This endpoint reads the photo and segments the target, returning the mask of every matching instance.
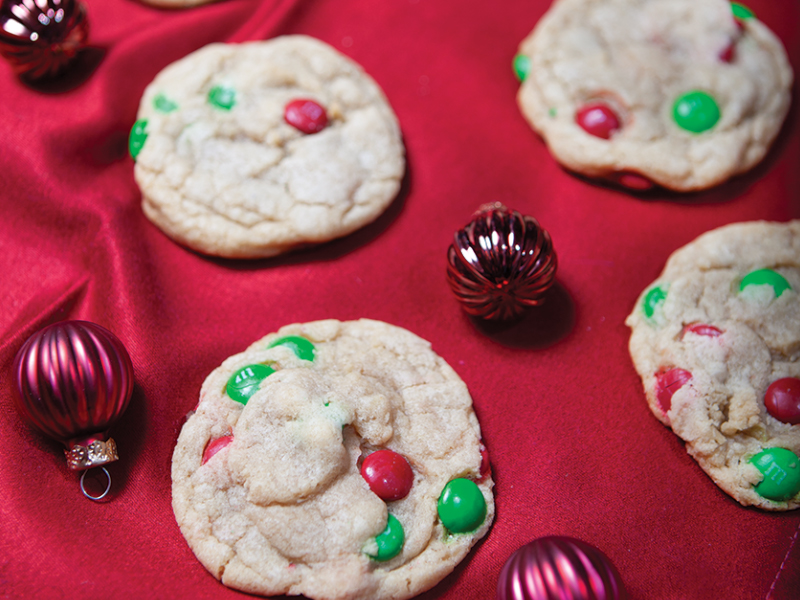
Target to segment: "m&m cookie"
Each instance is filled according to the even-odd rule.
[[[521,82],[517,101],[527,121],[544,139],[554,157],[569,170],[591,177],[609,180],[638,192],[659,186],[679,191],[703,190],[751,168],[763,158],[780,129],[789,107],[793,74],[780,40],[750,11],[724,0],[556,0],[528,37],[521,44],[512,68]]]
[[[151,221],[177,242],[206,254],[235,258],[269,257],[300,246],[321,243],[350,233],[376,219],[396,197],[405,169],[404,148],[397,119],[379,86],[361,67],[325,43],[306,36],[292,35],[256,42],[208,45],[166,67],[145,89],[131,134],[129,148],[135,162],[134,175],[142,193],[142,210]]]
[[[686,449],[720,488],[742,504],[769,510],[788,510],[800,508],[800,219],[786,223],[762,222],[738,223],[710,231],[672,254],[660,276],[641,294],[626,322],[631,329],[630,354],[643,383],[650,410],[659,420],[685,441]]]
[[[172,508],[185,539],[201,563],[226,586],[266,596],[299,595],[315,600],[404,600],[432,587],[453,570],[490,527],[494,514],[493,483],[472,402],[464,382],[423,340],[406,330],[374,320],[343,322],[329,320],[286,326],[224,361],[204,382],[197,407],[183,426],[172,458]]]

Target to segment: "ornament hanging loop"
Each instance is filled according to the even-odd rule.
[[[96,502],[100,501],[107,496],[111,488],[111,478],[108,470],[104,467],[99,467],[105,475],[106,481],[106,485],[104,491],[98,495],[91,495],[86,489],[84,480],[89,470],[84,470],[80,478],[80,488],[85,497]]]

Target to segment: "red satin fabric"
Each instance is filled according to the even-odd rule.
[[[499,3],[446,0],[230,0],[186,10],[159,10],[132,0],[87,0],[93,46],[65,81],[33,87],[20,83],[5,63],[0,64],[0,374],[0,596],[7,598],[245,598],[218,583],[196,561],[175,524],[170,505],[170,456],[185,414],[194,407],[202,381],[223,359],[284,324],[327,318],[374,318],[401,326],[429,340],[470,386],[496,481],[497,519],[489,535],[453,573],[421,599],[492,599],[502,564],[518,546],[543,535],[570,535],[597,546],[616,564],[634,600],[765,599],[788,600],[800,598],[800,513],[772,514],[742,507],[722,493],[685,452],[681,441],[650,415],[627,351],[628,332],[623,322],[641,290],[658,275],[669,253],[707,230],[739,220],[800,218],[800,140],[797,99],[771,154],[754,171],[714,189],[686,196],[660,192],[641,197],[590,183],[560,169],[517,110],[511,62],[519,43],[549,6],[547,0],[509,0]],[[126,144],[144,86],[165,66],[209,42],[264,39],[299,32],[320,38],[359,62],[383,87],[400,120],[409,159],[403,194],[376,223],[342,240],[280,258],[249,262],[205,258],[176,245],[144,218]],[[81,496],[77,474],[67,470],[60,445],[36,433],[13,408],[10,374],[14,354],[28,336],[47,324],[69,317],[93,321],[115,332],[133,359],[137,385],[128,411],[112,431],[122,459],[109,467],[114,483],[109,502],[94,503]],[[446,284],[446,252],[453,235],[482,203],[498,201],[536,218],[551,234],[559,259],[558,282],[545,305],[515,326],[483,324],[464,315]],[[800,4],[787,0],[751,0],[748,4],[783,40],[795,69],[800,67]]]

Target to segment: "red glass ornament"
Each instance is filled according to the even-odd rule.
[[[88,37],[89,26],[84,5],[75,0],[2,0],[0,7],[0,53],[7,60],[18,75],[34,80],[59,74],[75,57],[84,46]]]
[[[287,123],[306,134],[311,134],[320,132],[327,126],[328,118],[325,109],[321,105],[314,101],[309,99],[297,99],[288,103],[285,107],[284,117]]]
[[[40,432],[63,443],[69,467],[74,470],[83,470],[117,460],[116,444],[108,435],[108,430],[126,409],[131,398],[134,382],[132,362],[124,346],[114,334],[99,325],[84,321],[63,321],[44,328],[29,338],[16,355],[14,366],[17,392],[15,399],[18,408]]]
[[[677,368],[673,368],[656,374],[656,395],[658,403],[665,415],[671,409],[671,400],[674,394],[688,382],[692,377],[691,373],[685,369]]]
[[[496,600],[626,600],[628,595],[618,571],[607,557],[599,550],[586,542],[566,536],[550,536],[537,539],[519,548],[506,562],[499,577]]]
[[[448,249],[447,279],[451,288],[468,314],[486,319],[507,319],[521,315],[526,308],[542,304],[545,292],[554,284],[557,267],[557,258],[549,233],[541,227],[535,219],[495,203],[480,209],[469,224],[455,233],[453,244]]]
[[[398,500],[407,496],[413,484],[414,476],[408,461],[401,455],[390,450],[386,449],[376,451],[365,458],[361,467],[361,474],[368,484],[372,492],[387,502]]]
[[[770,415],[784,423],[795,425],[800,424],[800,379],[792,377],[775,380],[768,388],[765,395],[765,405]]]
[[[606,140],[610,138],[613,133],[620,129],[621,125],[620,120],[614,111],[608,106],[602,103],[591,103],[581,106],[576,113],[576,123],[589,134]]]

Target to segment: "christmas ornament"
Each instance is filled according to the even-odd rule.
[[[86,43],[89,28],[85,7],[75,0],[0,0],[0,53],[10,64],[15,73],[27,79],[34,80],[57,75],[73,60]]]
[[[448,250],[447,280],[453,291],[468,314],[486,319],[509,319],[520,315],[526,308],[542,304],[545,292],[553,285],[557,268],[557,259],[549,233],[541,227],[535,219],[497,203],[481,207],[467,226],[456,232],[453,243]]]
[[[618,572],[606,556],[591,545],[574,538],[562,536],[549,536],[534,540],[518,549],[506,562],[499,577],[496,600],[625,600],[628,596]]]
[[[15,400],[18,408],[40,432],[63,443],[66,447],[65,454],[69,469],[83,470],[104,465],[118,459],[116,444],[108,435],[108,430],[124,412],[130,400],[134,383],[133,368],[129,355],[120,340],[108,330],[94,323],[83,321],[64,321],[43,328],[28,339],[17,354],[14,364],[17,394]],[[88,498],[100,499],[86,492],[81,478],[81,488]],[[110,476],[106,493],[110,489]]]

